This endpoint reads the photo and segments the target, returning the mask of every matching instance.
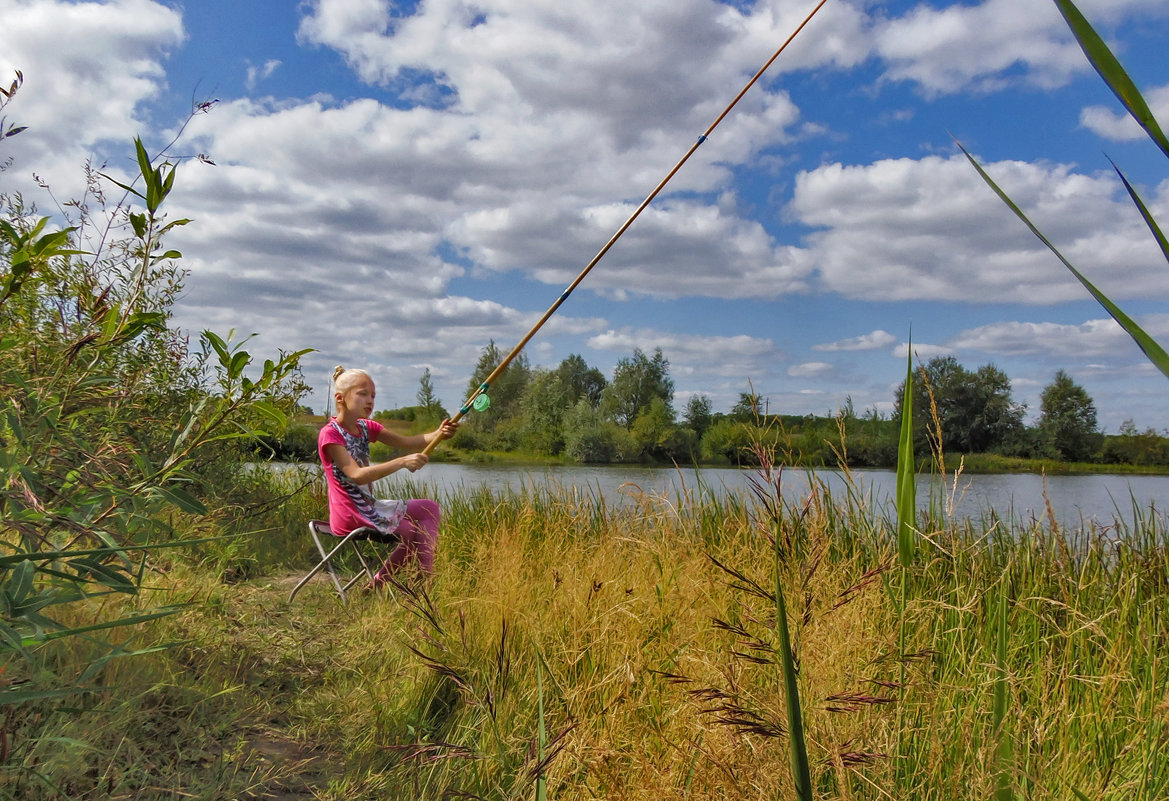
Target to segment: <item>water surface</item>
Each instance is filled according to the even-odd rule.
[[[918,505],[941,504],[959,518],[981,518],[992,513],[1015,522],[1047,517],[1048,506],[1061,526],[1078,526],[1084,522],[1106,527],[1120,521],[1131,524],[1136,510],[1156,515],[1162,523],[1169,494],[1169,476],[1145,476],[1101,474],[1044,477],[1036,474],[998,474],[990,475],[964,475],[944,486],[938,477],[918,476]],[[452,490],[521,490],[527,488],[573,488],[615,504],[632,502],[646,492],[670,502],[684,492],[749,493],[752,477],[759,478],[757,470],[730,468],[672,468],[631,466],[548,466],[532,467],[434,463],[413,474],[397,474],[378,483],[378,494],[388,497],[411,495],[412,491],[434,494]],[[853,492],[877,513],[891,513],[896,474],[889,470],[853,470],[847,478],[841,471],[783,468],[780,485],[785,498],[796,503],[807,496],[813,478],[823,481],[836,498]]]

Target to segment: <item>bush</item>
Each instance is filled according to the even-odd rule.
[[[297,372],[298,352],[267,361],[254,379],[243,375],[252,358],[236,344],[204,331],[199,353],[188,353],[185,336],[168,327],[170,307],[181,290],[180,254],[162,248],[165,233],[188,220],[167,221],[159,209],[174,183],[175,166],[165,162],[156,167],[139,140],[135,147],[140,174],[130,185],[114,182],[142,204],[104,209],[97,198],[91,200],[105,220],[99,225],[84,202],[74,206],[82,215],[75,226],[55,231],[18,197],[0,196],[0,392],[7,401],[0,419],[0,597],[0,662],[6,666],[3,704],[19,703],[48,692],[77,692],[100,673],[86,669],[76,676],[53,676],[46,641],[81,634],[64,622],[70,615],[51,611],[100,594],[137,595],[147,563],[166,558],[159,550],[141,550],[174,542],[177,524],[197,529],[208,508],[238,509],[237,478],[251,437],[281,431],[304,386]],[[115,603],[105,613],[114,617],[84,630],[126,626],[169,611],[132,609],[119,619]],[[81,252],[87,234],[106,245],[93,253]],[[106,177],[91,173],[91,185]],[[112,643],[104,660],[118,652]]]
[[[755,463],[755,445],[759,431],[754,425],[731,418],[724,418],[717,421],[708,429],[701,442],[701,451],[704,459],[712,461],[723,460],[736,465]]]

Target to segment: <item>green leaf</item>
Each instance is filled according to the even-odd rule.
[[[179,259],[183,258],[181,252],[171,249],[162,254],[151,257],[151,264],[155,264],[161,261]]]
[[[1007,647],[1008,641],[1008,591],[1004,580],[998,599],[996,619],[996,670],[993,693],[992,723],[997,744],[996,755],[996,786],[995,797],[996,801],[1014,801],[1013,783],[1014,761],[1014,750],[1006,722],[1008,691]]]
[[[913,441],[913,416],[912,401],[913,381],[911,337],[907,359],[907,369],[902,404],[902,415],[899,441],[896,477],[896,501],[898,524],[897,534],[899,558],[903,567],[909,567],[914,561],[915,556],[916,500],[915,472]]]
[[[248,364],[251,358],[249,353],[245,351],[239,351],[233,355],[228,366],[228,376],[233,379],[239,377],[243,370]]]
[[[164,196],[160,173],[162,168],[154,169],[151,161],[140,138],[135,139],[136,154],[141,176],[144,180],[146,188],[145,199],[147,209],[152,217],[157,210]]]
[[[26,559],[16,566],[9,581],[9,586],[4,593],[10,598],[14,606],[18,605],[24,601],[32,591],[34,577],[36,572],[34,562]]]
[[[72,598],[66,594],[61,594],[50,590],[34,596],[27,596],[18,603],[13,604],[10,611],[11,619],[24,618],[30,621],[47,621],[47,619],[40,616],[39,611],[47,607],[69,602]]]
[[[70,559],[70,566],[77,570],[79,574],[78,578],[82,580],[90,580],[86,577],[91,577],[94,582],[119,592],[133,594],[137,593],[137,587],[121,568],[105,564],[96,558]]]
[[[165,233],[174,227],[189,224],[192,220],[185,218],[181,219],[175,220],[162,227],[159,231],[160,235]]]
[[[147,181],[147,188],[145,201],[148,210],[152,216],[156,213],[160,203],[159,190],[156,181],[152,179],[156,177],[152,174]]]
[[[272,422],[277,429],[283,428],[287,423],[287,417],[281,409],[272,402],[263,400],[257,400],[251,406],[252,409]]]
[[[132,186],[123,183],[106,174],[100,172],[97,174],[134,196],[144,199],[142,194]]]
[[[1137,88],[1123,67],[1071,0],[1053,0],[1091,64],[1132,116],[1165,154],[1169,157],[1169,142]]]
[[[546,776],[543,768],[547,744],[547,737],[545,720],[542,660],[537,653],[536,667],[537,672],[538,724],[537,747],[537,761],[538,771],[536,780],[535,801],[547,801],[546,782]]]
[[[46,560],[54,560],[85,556],[93,556],[108,557],[112,554],[118,554],[131,551],[142,552],[181,548],[208,543],[223,541],[239,537],[238,533],[190,540],[176,541],[146,545],[109,546],[77,551],[49,551],[34,553],[22,553],[0,555],[0,567],[11,566],[31,557]],[[58,573],[56,575],[67,575]]]
[[[28,234],[25,241],[31,241],[37,237],[46,226],[48,221],[48,217],[40,218]]]
[[[219,357],[221,364],[226,364],[230,362],[229,352],[223,339],[209,330],[204,330],[202,333],[203,337],[209,342]]]
[[[88,691],[88,688],[75,688],[48,690],[40,690],[24,689],[20,686],[0,691],[0,706],[26,703],[30,701],[61,697]]]
[[[141,175],[146,181],[149,186],[150,178],[153,173],[153,170],[150,159],[140,137],[135,137],[134,141],[135,145],[136,156]]]
[[[130,339],[150,328],[163,331],[167,315],[161,312],[139,312],[129,316],[125,322],[123,329],[119,335],[119,339]]]
[[[33,243],[32,254],[39,256],[49,256],[58,253],[69,240],[69,233],[76,229],[69,228],[59,231],[52,232],[41,237]]]
[[[173,185],[177,171],[177,167],[171,166],[161,184],[160,201],[168,196],[173,187]]]
[[[108,630],[132,625],[169,616],[177,613],[190,605],[185,604],[167,607],[163,607],[156,611],[103,622],[87,626],[53,632],[44,637],[44,641],[56,640],[100,630]]]
[[[141,213],[132,213],[128,216],[136,236],[140,238],[145,238],[147,231],[147,224],[145,215]]]
[[[192,514],[203,515],[207,513],[207,508],[203,503],[179,487],[171,485],[158,488],[158,492],[171,503],[184,511]]]
[[[1036,227],[1023,212],[988,175],[979,163],[959,142],[959,147],[982,178],[995,192],[1000,198],[1032,232],[1064,265],[1132,338],[1153,364],[1165,375],[1169,378],[1169,354],[1117,306],[1080,273]]]
[[[810,801],[814,798],[802,718],[802,710],[798,686],[799,673],[791,643],[786,608],[786,602],[782,587],[781,572],[782,557],[780,544],[783,540],[778,529],[774,532],[776,623],[776,630],[788,727],[789,753],[796,796],[802,801]]]

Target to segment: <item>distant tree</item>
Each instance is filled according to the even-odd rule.
[[[637,455],[637,446],[629,432],[618,424],[608,419],[597,409],[590,405],[587,399],[583,398],[565,414],[564,425],[565,455],[579,462],[590,463],[607,463],[617,461],[633,461]]]
[[[602,372],[594,367],[590,367],[581,355],[573,354],[563,360],[555,371],[562,385],[567,391],[566,399],[569,404],[574,404],[583,397],[595,408],[599,405],[607,382]]]
[[[1024,428],[1023,420],[1026,410],[1025,405],[1015,402],[1011,396],[1011,383],[1005,372],[990,363],[979,368],[976,374],[968,409],[971,421],[968,446],[971,452],[983,452],[999,449],[1010,444],[1012,439],[1021,434]]]
[[[668,461],[691,460],[692,452],[698,440],[690,429],[677,426],[674,421],[672,413],[663,399],[655,396],[646,409],[641,412],[630,431],[640,450],[642,456],[655,461]]]
[[[757,464],[760,449],[778,454],[783,449],[778,430],[757,427],[750,421],[743,421],[727,415],[714,422],[703,437],[701,444],[702,458],[708,460],[726,460],[733,464]]]
[[[712,403],[709,396],[701,394],[691,396],[687,403],[684,419],[686,423],[695,433],[697,437],[701,438],[709,428],[713,421]]]
[[[1010,380],[1003,371],[991,364],[985,365],[973,373],[961,366],[953,356],[940,356],[932,359],[920,368],[922,381],[914,381],[914,416],[915,448],[920,452],[928,451],[930,439],[935,433],[934,409],[937,416],[943,446],[948,450],[962,452],[988,452],[1009,446],[1013,438],[1021,436],[1024,429],[1023,418],[1027,407],[1012,400]],[[904,381],[895,392],[895,420],[900,420]]]
[[[561,453],[564,447],[562,430],[564,416],[575,404],[558,371],[536,369],[531,374],[520,401],[522,420],[521,440],[524,446],[539,453],[554,455]]]
[[[441,406],[441,402],[436,396],[430,369],[426,368],[420,379],[420,387],[416,395],[418,405],[427,411],[430,412]]]
[[[1152,428],[1147,428],[1143,433],[1138,430],[1132,419],[1126,419],[1120,427],[1118,435],[1105,437],[1101,457],[1105,463],[1148,465],[1169,465],[1169,437],[1160,434]]]
[[[1043,444],[1054,456],[1067,461],[1087,461],[1098,453],[1101,442],[1097,421],[1097,412],[1093,401],[1084,388],[1076,384],[1065,371],[1059,369],[1052,382],[1041,393],[1041,412],[1038,427]]]
[[[525,353],[520,353],[489,387],[487,392],[491,403],[489,411],[476,417],[476,425],[483,430],[492,431],[507,417],[519,415],[520,400],[530,376],[530,371]],[[502,361],[505,355],[491,339],[481,353],[467,390],[467,397],[474,393]]]
[[[613,379],[604,391],[601,406],[602,410],[626,429],[630,429],[640,414],[647,409],[655,398],[662,399],[672,423],[674,414],[672,406],[674,383],[669,376],[669,364],[659,347],[652,358],[647,357],[640,349],[635,349],[632,357],[621,359],[615,367]]]
[[[748,391],[740,393],[739,399],[730,412],[731,416],[741,420],[753,420],[761,416],[765,413],[763,397],[755,392],[753,388]]]
[[[838,410],[837,416],[847,421],[852,421],[857,419],[854,402],[851,395],[846,395],[844,402]]]

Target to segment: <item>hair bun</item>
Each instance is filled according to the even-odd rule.
[[[339,364],[335,366],[332,377],[334,381],[346,370],[343,365]]]

